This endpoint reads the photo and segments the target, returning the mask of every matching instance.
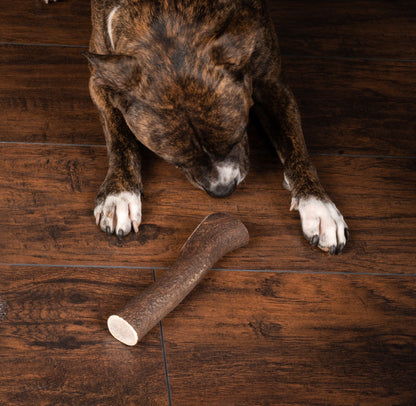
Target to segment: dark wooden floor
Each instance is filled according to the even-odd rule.
[[[335,405],[416,405],[416,6],[414,1],[361,0],[357,1],[270,1],[271,10],[279,35],[287,80],[297,97],[302,113],[305,136],[322,181],[350,225],[352,239],[341,256],[331,257],[312,248],[302,238],[297,212],[289,212],[290,196],[282,187],[282,168],[268,144],[252,129],[252,169],[247,179],[229,199],[216,200],[193,188],[181,173],[147,152],[143,172],[145,192],[142,227],[139,236],[130,235],[122,243],[99,232],[92,217],[93,200],[106,171],[106,151],[98,117],[87,92],[88,68],[81,54],[89,42],[89,0],[65,0],[45,7],[39,0],[21,0],[2,4],[0,16],[0,404],[5,405]],[[157,278],[174,259],[190,232],[209,213],[222,210],[243,219],[252,237],[248,246],[224,257],[184,302],[134,348],[127,347],[112,338],[106,329],[106,317]]]

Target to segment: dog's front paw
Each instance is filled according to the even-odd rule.
[[[104,197],[97,197],[94,213],[96,220],[96,224],[100,226],[101,230],[110,235],[115,232],[120,238],[130,233],[132,227],[137,234],[141,220],[141,204],[140,193],[123,191],[118,193],[110,194]]]
[[[317,246],[324,251],[329,252],[332,256],[336,253],[341,253],[349,237],[349,231],[343,217],[332,201],[328,200],[321,200],[312,196],[306,198],[292,199],[291,210],[295,209],[299,211],[302,225],[303,233],[305,237],[313,246]]]

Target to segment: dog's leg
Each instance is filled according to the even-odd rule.
[[[279,67],[276,62],[274,71],[276,75],[270,74],[255,81],[254,88],[255,111],[275,147],[284,167],[284,185],[292,194],[291,210],[295,209],[299,211],[305,238],[312,244],[331,254],[342,252],[348,237],[348,229],[343,217],[328,196],[321,185],[315,168],[310,161],[304,140],[298,108],[293,95],[289,88],[282,83],[279,78]]]
[[[106,140],[109,162],[107,175],[99,190],[95,203],[94,216],[101,229],[108,234],[116,233],[121,238],[129,233],[132,227],[137,234],[141,219],[141,192],[142,188],[141,175],[141,164],[139,150],[139,143],[126,124],[122,115],[110,102],[104,90],[94,85],[94,81],[90,80],[90,94],[100,113]]]

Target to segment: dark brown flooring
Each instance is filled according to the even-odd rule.
[[[323,183],[351,228],[351,240],[341,256],[331,257],[310,247],[303,239],[297,213],[289,212],[290,196],[282,187],[282,169],[268,143],[251,128],[252,168],[247,180],[228,199],[216,200],[193,188],[179,171],[146,152],[143,171],[145,194],[141,234],[128,236],[122,243],[99,232],[92,215],[94,197],[106,171],[106,151],[98,116],[88,94],[88,67],[81,53],[88,44],[90,28],[88,0],[65,0],[45,7],[39,0],[22,0],[3,3],[0,12],[0,405],[250,405],[416,405],[416,7],[414,1],[269,1],[279,35],[285,75],[298,100],[302,114],[305,137]],[[251,239],[249,245],[224,257],[185,301],[135,347],[127,347],[112,338],[106,328],[106,317],[147,286],[171,264],[190,232],[208,213],[221,210],[238,216],[248,227]]]

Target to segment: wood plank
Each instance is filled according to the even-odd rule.
[[[416,376],[416,283],[414,277],[389,277],[312,274],[276,274],[219,271],[209,273],[206,279],[171,313],[162,321],[173,404],[184,405],[351,405],[410,405],[416,402],[415,382]]]
[[[182,245],[195,227],[209,213],[221,211],[236,215],[248,226],[251,240],[248,247],[231,253],[218,263],[218,267],[233,269],[310,270],[328,272],[415,273],[416,235],[416,189],[416,159],[385,159],[315,156],[314,160],[323,183],[346,219],[351,231],[351,239],[342,255],[331,257],[311,247],[302,236],[297,212],[289,212],[290,194],[281,187],[282,171],[272,151],[253,153],[251,173],[233,195],[226,199],[214,199],[190,185],[181,172],[150,154],[145,155],[143,165],[143,178],[145,194],[143,201],[143,222],[139,235],[129,235],[120,243],[116,237],[108,237],[96,227],[92,213],[96,192],[106,173],[106,150],[102,147],[56,147],[2,144],[0,148],[0,183],[2,190],[0,197],[0,247],[3,263],[114,265],[155,267],[169,266],[175,259]]]
[[[318,153],[337,153],[400,156],[409,156],[416,157],[416,140],[414,122],[416,115],[416,96],[411,90],[416,78],[416,62],[398,62],[363,60],[348,61],[344,60],[328,60],[317,58],[297,58],[293,57],[283,60],[287,80],[293,90],[300,107],[305,138],[310,151]]]
[[[312,2],[305,0],[293,0],[289,2],[281,0],[268,0],[270,11],[278,32],[281,49],[284,54],[326,56],[416,59],[414,45],[416,38],[414,27],[416,23],[416,10],[411,0],[403,0],[399,2],[390,2],[382,0],[362,0],[353,2],[324,0]],[[11,42],[53,44],[84,46],[88,45],[91,27],[90,18],[90,5],[88,0],[65,0],[46,6],[37,0],[21,0],[13,3],[13,7],[2,7],[0,11],[0,42]]]
[[[14,46],[0,46],[0,78],[0,141],[81,144],[93,144],[102,145],[104,141],[98,113],[90,98],[88,90],[89,71],[86,58],[81,55],[81,50],[56,47]]]
[[[53,404],[89,404],[112,405],[120,404],[151,405],[168,405],[168,398],[159,328],[153,330],[134,348],[125,346],[112,337],[106,327],[106,318],[122,306],[139,291],[153,282],[152,270],[87,269],[73,268],[9,267],[0,266],[0,296],[5,314],[0,324],[0,403],[9,405],[32,404],[40,405]]]
[[[78,46],[88,46],[91,29],[90,14],[90,0],[70,0],[60,1],[46,5],[40,0],[20,0],[7,5],[5,4],[0,9],[0,42],[13,42],[33,44],[54,44]]]
[[[296,96],[301,110],[306,141],[311,152],[403,156],[416,156],[416,139],[412,122],[416,114],[416,96],[410,91],[415,80],[416,62],[353,61],[297,58],[291,57],[284,59],[286,77]],[[0,46],[0,76],[5,79],[0,82],[0,141],[103,145],[104,139],[97,112],[88,94],[88,71],[87,62],[78,49],[13,46]],[[252,127],[252,148],[257,148],[257,144],[263,145]]]
[[[416,40],[416,33],[414,29],[416,22],[416,9],[412,0],[402,0],[398,2],[379,0],[340,1],[322,0],[318,1],[298,0],[285,1],[281,0],[268,0],[270,12],[274,20],[280,41],[281,50],[283,54],[326,56],[376,58],[415,59],[416,55],[414,44]]]

